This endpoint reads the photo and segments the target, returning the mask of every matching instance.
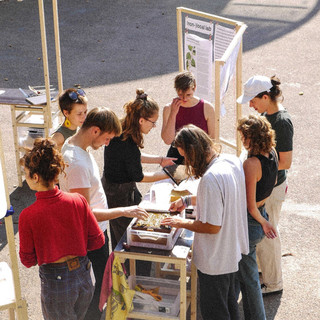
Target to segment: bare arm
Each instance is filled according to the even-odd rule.
[[[158,172],[150,172],[144,173],[144,178],[140,181],[143,182],[154,182],[166,179],[168,178],[168,176],[165,172],[161,171],[156,171]]]
[[[194,232],[201,233],[215,234],[219,232],[222,226],[218,226],[212,225],[208,223],[203,223],[199,220],[183,219],[175,217],[165,218],[161,223],[162,224],[167,225],[178,228],[184,228]]]
[[[174,139],[175,135],[175,131],[176,117],[179,110],[181,104],[181,100],[179,98],[175,98],[170,105],[165,106],[163,110],[163,121],[162,125],[161,136],[163,140],[167,145],[171,144]]]
[[[143,220],[147,218],[148,216],[147,212],[144,209],[137,206],[131,206],[129,207],[123,207],[108,209],[92,209],[92,211],[96,218],[98,222],[114,219],[123,216],[132,218],[136,217]],[[78,188],[76,189],[70,189],[71,194],[72,193],[77,192],[85,197],[90,207],[90,188]]]
[[[64,137],[63,136],[60,132],[55,132],[51,137],[57,144],[58,149],[61,150],[62,147],[65,141]]]
[[[260,162],[255,156],[246,160],[243,165],[245,174],[246,191],[247,201],[247,207],[250,214],[256,221],[260,223],[263,229],[266,236],[271,239],[277,237],[276,232],[272,225],[261,215],[258,209],[256,201],[256,183],[260,180],[262,175],[262,171]]]
[[[212,104],[205,102],[204,107],[204,113],[207,123],[208,128],[208,132],[209,136],[213,139],[215,138],[215,110]]]
[[[141,162],[144,163],[159,164],[163,167],[167,166],[172,165],[174,164],[173,160],[177,160],[177,158],[163,157],[161,156],[151,155],[143,153],[141,155]]]
[[[278,170],[290,169],[289,168],[291,167],[292,159],[292,151],[287,151],[289,152],[279,152],[279,165]]]

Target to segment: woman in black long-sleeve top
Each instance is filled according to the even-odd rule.
[[[141,89],[136,89],[136,99],[125,104],[124,108],[126,115],[122,122],[122,126],[123,132],[121,136],[112,139],[108,147],[105,147],[104,156],[104,171],[102,179],[103,186],[106,194],[109,208],[129,206],[139,204],[142,197],[136,185],[136,182],[152,182],[167,178],[166,174],[162,172],[152,172],[144,173],[142,169],[142,163],[159,163],[162,167],[173,164],[172,158],[143,154],[139,151],[143,146],[143,134],[148,134],[152,128],[154,128],[159,115],[159,105]],[[131,218],[121,217],[110,221],[112,245],[113,250],[125,231],[131,220]]]

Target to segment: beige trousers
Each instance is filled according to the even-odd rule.
[[[273,189],[272,193],[265,203],[265,207],[268,214],[270,223],[273,225],[277,232],[277,237],[274,239],[269,239],[265,237],[257,246],[256,249],[257,258],[259,261],[259,265],[262,275],[262,283],[266,285],[268,289],[275,290],[279,290],[283,289],[282,271],[281,264],[281,259],[282,255],[281,250],[281,240],[278,225],[280,219],[280,215],[282,204],[285,199],[286,192],[287,186],[287,182],[285,181],[280,185]]]

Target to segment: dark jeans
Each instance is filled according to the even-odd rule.
[[[198,274],[200,287],[200,304],[201,312],[203,320],[236,320],[240,319],[239,315],[239,311],[237,301],[235,293],[235,281],[236,273],[225,274],[221,275],[209,275],[205,274],[198,270]]]
[[[88,252],[88,256],[92,264],[93,269],[96,281],[94,295],[85,317],[85,320],[100,320],[102,314],[99,309],[99,305],[100,295],[103,277],[105,269],[109,255],[108,242],[107,231],[105,231],[105,245],[100,248],[101,249],[90,251]]]
[[[256,246],[264,237],[264,231],[260,224],[248,213],[249,244],[249,255],[242,255],[242,259],[239,263],[239,270],[237,275],[240,283],[240,289],[241,287],[244,315],[246,320],[265,320],[266,318],[263,299],[261,291],[257,262],[256,261]],[[263,205],[259,210],[262,216],[268,220],[268,216]]]
[[[75,320],[83,319],[86,313],[94,292],[94,288],[90,274],[90,270],[88,257],[79,257],[80,267],[69,272],[67,262],[62,263],[41,265],[39,268],[39,273],[41,281],[41,302],[43,317],[47,320],[62,320],[66,319]]]

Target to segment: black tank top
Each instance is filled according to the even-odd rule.
[[[268,158],[262,155],[256,155],[256,156],[259,160],[261,164],[262,170],[262,175],[261,179],[257,182],[256,189],[256,202],[262,201],[263,200],[267,198],[271,193],[275,185],[277,177],[278,169],[278,159],[275,153],[274,149],[272,149],[270,153]]]

